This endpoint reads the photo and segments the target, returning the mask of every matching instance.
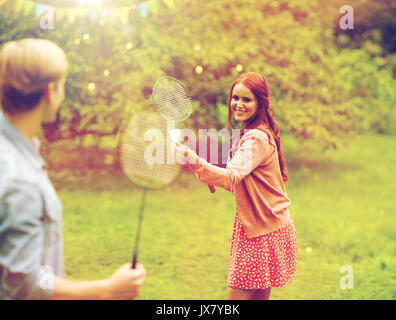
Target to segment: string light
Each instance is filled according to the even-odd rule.
[[[129,41],[126,45],[126,49],[129,50],[131,50],[133,48],[133,44],[130,42]]]
[[[87,41],[87,40],[91,39],[90,38],[89,34],[84,34],[83,37],[83,39]]]
[[[195,71],[197,74],[201,74],[203,71],[203,67],[199,65],[197,67],[196,65]]]
[[[240,64],[238,64],[238,66],[237,64],[235,68],[237,72],[241,72],[243,70],[243,66]]]
[[[103,75],[106,77],[108,77],[110,73],[110,72],[107,68],[105,71],[104,69]]]
[[[100,1],[101,0],[80,0],[77,6],[77,8],[80,8],[84,6],[96,6],[100,8],[102,7]]]
[[[89,82],[88,89],[88,90],[92,91],[95,90],[95,86],[96,88],[95,83],[91,82],[90,84]]]
[[[74,41],[75,46],[76,45],[79,45],[81,42],[82,41],[78,38],[77,37]]]

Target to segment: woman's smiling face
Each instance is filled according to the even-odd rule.
[[[234,86],[232,96],[231,103],[231,107],[233,114],[235,120],[242,123],[246,121],[255,115],[258,107],[258,103],[256,97],[251,91],[251,90],[241,83],[239,83]]]

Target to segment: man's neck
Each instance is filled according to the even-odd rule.
[[[36,137],[38,133],[41,126],[41,119],[39,111],[36,107],[33,111],[22,113],[14,114],[4,113],[4,116],[31,141]]]

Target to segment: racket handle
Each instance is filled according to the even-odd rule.
[[[208,183],[208,186],[210,190],[211,194],[212,193],[216,192],[216,190],[213,185],[209,185]]]
[[[132,265],[132,269],[136,269],[137,257],[137,255],[134,255],[133,258]]]

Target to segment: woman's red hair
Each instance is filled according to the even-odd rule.
[[[254,72],[249,72],[241,75],[235,80],[230,89],[227,102],[229,111],[228,114],[228,128],[235,128],[232,122],[232,114],[231,103],[233,91],[235,85],[241,83],[249,89],[255,96],[258,103],[258,107],[255,115],[242,125],[242,135],[245,129],[254,129],[261,123],[265,123],[271,130],[277,146],[278,155],[280,168],[283,180],[285,183],[288,179],[288,171],[284,156],[285,151],[281,147],[280,127],[275,118],[274,109],[270,102],[269,91],[267,83],[263,76]]]

